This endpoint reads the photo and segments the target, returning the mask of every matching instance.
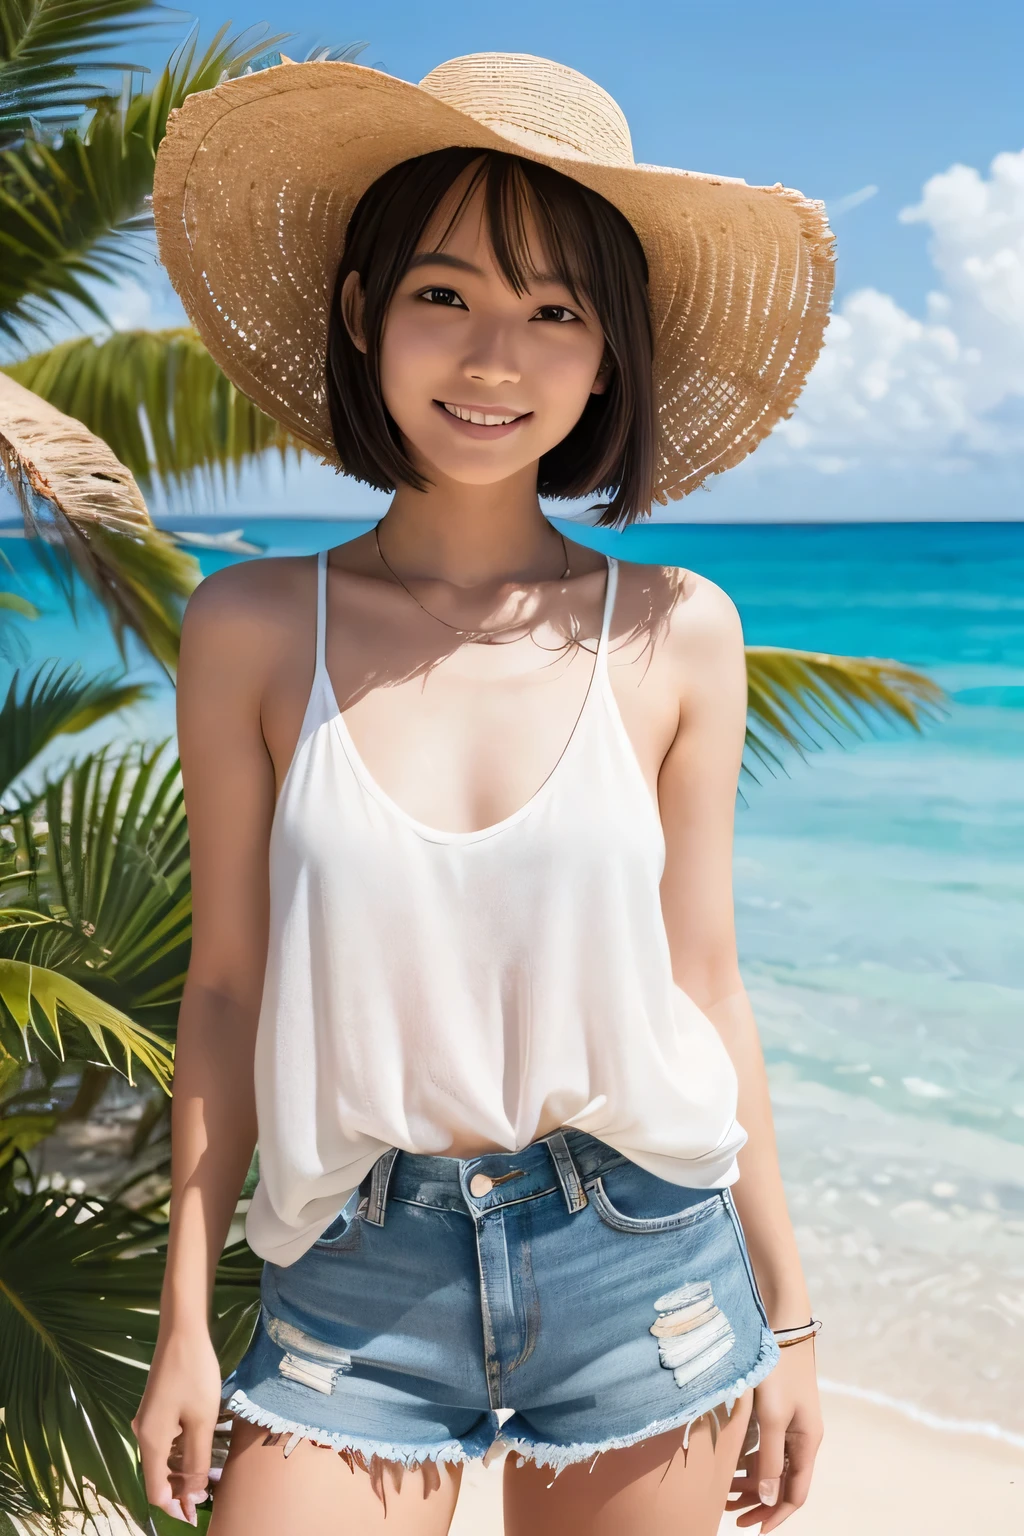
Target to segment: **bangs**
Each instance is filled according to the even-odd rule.
[[[363,194],[350,219],[327,327],[326,389],[336,447],[345,472],[379,489],[392,492],[400,482],[424,490],[428,484],[411,462],[399,431],[382,398],[379,368],[380,347],[389,305],[414,257],[425,249],[441,251],[474,195],[482,189],[485,230],[498,270],[517,297],[527,293],[538,279],[556,279],[601,325],[609,374],[605,391],[591,396],[570,434],[539,460],[538,494],[572,501],[596,492],[610,494],[611,500],[595,507],[601,524],[620,526],[648,513],[653,499],[655,452],[652,331],[647,293],[648,269],[641,241],[624,215],[603,197],[548,166],[504,152],[458,146],[429,153],[392,167]],[[364,352],[355,346],[341,316],[341,289],[349,272],[357,272],[363,292]],[[436,244],[430,231],[440,223]]]
[[[512,291],[519,297],[529,291],[534,281],[556,279],[564,285],[576,302],[595,309],[594,228],[587,228],[585,195],[566,198],[566,184],[574,188],[577,184],[541,165],[504,154],[492,153],[480,155],[443,230],[436,250],[442,250],[478,189],[483,189],[484,227],[496,265]],[[545,266],[537,267],[531,241],[531,223]],[[646,261],[639,248],[646,283]]]

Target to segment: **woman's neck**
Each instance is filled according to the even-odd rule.
[[[436,479],[424,492],[400,485],[378,531],[389,562],[398,568],[404,578],[442,580],[456,587],[477,588],[509,582],[550,579],[561,574],[563,564],[562,545],[541,510],[536,489],[536,465],[532,465],[520,475],[494,485],[470,485]]]

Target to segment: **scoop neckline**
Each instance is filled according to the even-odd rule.
[[[339,705],[324,655],[318,664],[322,685],[326,690],[331,708],[330,720],[336,729],[346,755],[354,771],[367,792],[395,817],[422,838],[430,842],[458,845],[485,840],[501,833],[525,819],[550,791],[578,739],[595,697],[607,692],[606,662],[608,639],[617,584],[617,563],[612,556],[606,556],[606,582],[602,614],[601,630],[593,667],[584,698],[569,736],[561,752],[546,777],[523,805],[506,817],[482,828],[466,831],[451,831],[434,827],[415,818],[387,793],[369,769],[356,744]],[[323,599],[326,611],[326,590]]]

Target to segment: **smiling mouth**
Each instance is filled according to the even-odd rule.
[[[530,412],[521,413],[509,410],[492,409],[488,410],[442,401],[435,401],[445,412],[459,420],[482,427],[501,427],[510,425],[525,418]]]

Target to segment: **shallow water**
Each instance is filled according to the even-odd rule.
[[[789,760],[789,775],[746,784],[736,826],[736,900],[743,971],[758,1013],[773,1082],[783,1163],[817,1306],[828,1318],[819,1343],[825,1374],[940,1414],[1024,1434],[1024,1413],[1014,1384],[1024,1367],[1024,525],[654,526],[618,536],[574,531],[624,557],[691,566],[720,583],[738,603],[748,641],[898,658],[926,669],[952,695],[949,714],[916,734],[890,731],[876,741]],[[106,630],[85,605],[78,629],[39,580],[20,540],[0,544],[50,613],[22,630],[26,656],[80,656],[93,668],[116,659]],[[326,547],[366,525],[254,519],[244,534],[276,554]],[[135,713],[134,729],[150,735],[173,730],[170,692]],[[224,556],[202,554],[204,570],[223,563]]]

